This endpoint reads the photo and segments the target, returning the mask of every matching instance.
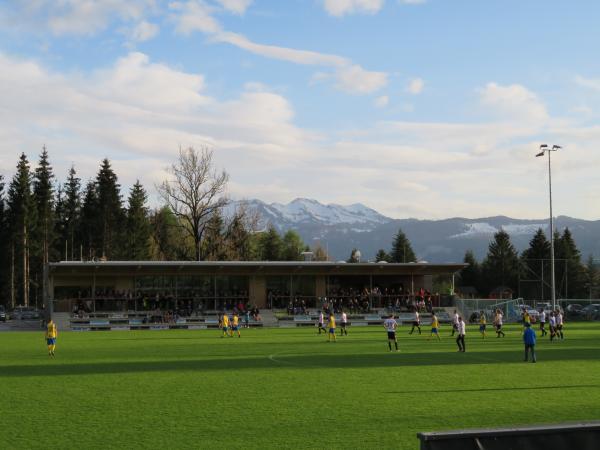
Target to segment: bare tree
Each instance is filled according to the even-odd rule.
[[[225,171],[217,172],[213,167],[213,152],[205,146],[199,150],[190,147],[186,149],[180,149],[178,160],[168,170],[170,177],[157,187],[160,196],[178,219],[178,224],[190,236],[194,243],[195,260],[204,260],[202,241],[212,215],[228,204],[229,199],[224,195],[229,176]]]

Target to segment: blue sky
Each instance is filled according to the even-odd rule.
[[[307,196],[328,203],[363,203],[393,217],[437,218],[455,216],[477,217],[501,214],[522,218],[547,217],[547,166],[533,156],[541,142],[562,144],[565,149],[554,157],[555,213],[591,219],[600,218],[599,148],[600,61],[598,57],[600,4],[591,1],[329,0],[187,0],[164,2],[157,0],[26,0],[0,2],[0,172],[9,179],[21,150],[35,161],[42,145],[47,145],[60,180],[73,163],[84,180],[95,175],[101,157],[110,157],[125,188],[139,178],[154,197],[153,185],[166,177],[165,168],[175,160],[179,147],[207,146],[214,150],[216,164],[231,173],[230,196],[285,202]]]

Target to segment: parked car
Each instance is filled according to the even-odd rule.
[[[580,317],[581,317],[588,320],[595,320],[600,319],[600,304],[590,304],[581,309],[579,313]]]
[[[581,304],[570,304],[566,306],[564,311],[568,318],[569,317],[577,317],[581,316],[581,313],[584,308]]]
[[[5,309],[6,308],[2,305],[0,305],[0,321],[6,322],[7,320],[7,315]]]
[[[11,314],[11,318],[15,320],[37,320],[41,318],[41,314],[39,310],[31,307],[17,306]]]

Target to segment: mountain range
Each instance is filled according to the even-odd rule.
[[[372,260],[379,249],[390,250],[394,236],[400,228],[405,233],[419,259],[438,263],[462,261],[466,250],[472,250],[478,260],[482,260],[495,233],[502,229],[508,233],[514,246],[520,251],[526,248],[537,229],[541,228],[547,233],[549,226],[548,219],[525,220],[501,216],[474,219],[462,218],[452,218],[439,220],[393,219],[359,203],[350,205],[324,204],[312,199],[298,198],[287,204],[275,203],[268,204],[256,199],[233,202],[228,208],[234,208],[242,203],[259,216],[261,228],[272,224],[280,233],[291,229],[297,231],[304,241],[312,247],[318,244],[327,249],[331,258],[337,260],[347,260],[353,248],[359,249],[365,261]],[[592,221],[560,216],[555,219],[555,228],[560,231],[569,228],[584,259],[592,254],[600,258],[600,220]]]

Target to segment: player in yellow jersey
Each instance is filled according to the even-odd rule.
[[[238,313],[234,313],[232,318],[231,335],[232,337],[234,333],[237,332],[238,337],[242,337],[241,336],[239,329],[239,318],[237,314]]]
[[[486,327],[487,323],[486,316],[484,311],[480,311],[479,320],[480,325],[479,330],[482,335],[482,339],[486,337]]]
[[[437,336],[438,340],[441,340],[439,333],[439,321],[435,313],[436,312],[432,312],[431,325],[431,331],[430,336],[428,339],[429,341],[434,334]]]
[[[328,327],[329,331],[328,335],[328,339],[329,343],[332,339],[333,336],[333,341],[336,342],[335,328],[336,326],[335,318],[333,313],[330,313],[328,321]]]
[[[228,336],[229,324],[229,318],[226,312],[223,314],[222,325],[222,330],[223,332],[222,337],[225,337],[227,334]]]
[[[45,335],[46,340],[48,348],[48,355],[54,357],[55,355],[55,351],[57,335],[58,334],[56,325],[51,318],[48,323],[47,328]]]

